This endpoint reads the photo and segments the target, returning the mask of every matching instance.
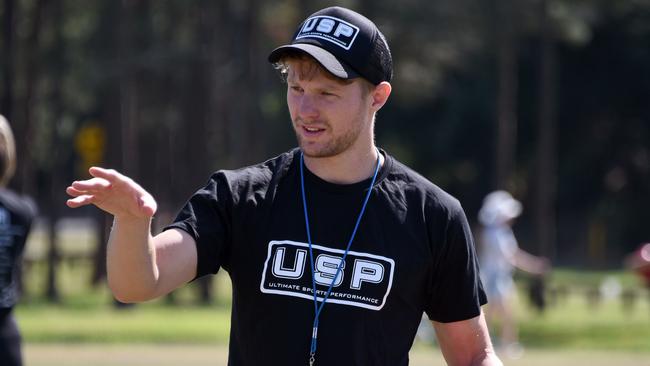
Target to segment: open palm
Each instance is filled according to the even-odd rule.
[[[157,204],[153,197],[137,183],[130,178],[121,174],[115,170],[96,167],[91,167],[89,172],[93,178],[86,180],[73,182],[66,190],[69,195],[73,197],[66,202],[69,207],[75,208],[90,204],[93,204],[99,208],[117,217],[151,218],[157,210]]]

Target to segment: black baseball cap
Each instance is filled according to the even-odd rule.
[[[309,54],[331,73],[339,78],[346,79],[361,77],[376,85],[384,81],[390,81],[393,73],[392,58],[386,39],[373,22],[364,16],[351,10],[341,7],[328,7],[317,12],[308,17],[299,27],[293,37],[291,43],[277,48],[270,53],[268,60],[272,63],[278,62],[287,52],[296,50]]]

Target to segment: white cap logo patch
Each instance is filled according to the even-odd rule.
[[[352,24],[337,18],[329,16],[315,16],[306,20],[295,39],[308,38],[317,38],[325,40],[335,44],[347,50],[350,49],[359,32],[359,28]]]

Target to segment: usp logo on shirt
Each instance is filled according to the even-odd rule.
[[[332,290],[326,302],[359,307],[374,310],[382,310],[391,289],[395,264],[393,259],[372,254],[349,251],[337,276],[337,270],[343,256],[344,251],[319,245],[312,245],[314,260],[313,281],[317,284],[316,297],[322,301],[326,295],[328,287],[333,283]],[[262,293],[297,297],[313,301],[314,295],[308,244],[286,240],[269,242],[267,256],[264,266],[260,287]]]

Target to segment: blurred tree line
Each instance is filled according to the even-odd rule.
[[[366,14],[384,31],[392,48],[395,67],[394,94],[378,117],[377,144],[460,199],[473,223],[484,195],[495,188],[507,189],[524,202],[525,213],[516,227],[523,248],[549,257],[558,265],[619,266],[623,256],[649,237],[650,169],[650,0],[498,0],[416,1],[353,0],[337,2]],[[161,1],[141,0],[2,0],[0,7],[0,112],[9,119],[16,133],[19,167],[13,187],[36,198],[52,229],[49,250],[50,271],[48,293],[56,299],[55,265],[59,259],[55,222],[63,216],[94,215],[101,229],[94,281],[102,280],[107,217],[92,208],[71,211],[64,204],[67,183],[86,177],[88,165],[110,166],[136,179],[157,198],[160,207],[154,223],[159,228],[168,223],[187,197],[206,181],[211,171],[255,163],[291,148],[295,144],[285,105],[285,89],[265,58],[273,48],[290,40],[297,24],[309,14],[333,3],[313,0],[167,0]]]

